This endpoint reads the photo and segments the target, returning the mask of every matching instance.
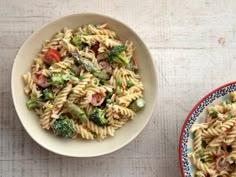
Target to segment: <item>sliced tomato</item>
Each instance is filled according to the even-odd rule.
[[[100,42],[96,42],[92,47],[91,45],[91,50],[93,50],[95,54],[96,57],[98,55],[99,43]]]
[[[221,171],[226,169],[230,166],[229,162],[226,161],[226,156],[227,155],[223,154],[217,157],[215,162],[216,168],[217,171]]]
[[[105,99],[105,94],[103,93],[96,93],[92,95],[91,105],[92,104],[94,106],[100,106],[103,102]]]
[[[32,77],[33,81],[39,86],[43,88],[45,88],[49,86],[50,85],[46,76],[41,73],[43,72],[38,71],[40,72],[35,73]]]
[[[62,61],[61,60],[61,56],[59,52],[57,50],[53,49],[49,49],[45,54],[44,59],[43,57],[44,62],[50,65],[53,63],[58,62]]]
[[[137,70],[139,66],[139,65],[137,57],[133,57],[133,61],[136,68]]]

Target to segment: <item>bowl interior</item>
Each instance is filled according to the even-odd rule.
[[[207,112],[206,113],[206,108],[213,105],[218,104],[223,101],[229,99],[228,94],[231,92],[236,91],[236,82],[232,82],[232,83],[227,84],[220,87],[214,90],[201,99],[194,107],[190,112],[186,119],[182,128],[182,131],[180,136],[179,149],[179,154],[180,166],[182,174],[183,177],[193,177],[194,175],[195,170],[194,165],[193,165],[188,157],[188,153],[190,153],[194,150],[192,148],[193,138],[193,134],[189,132],[191,128],[194,123],[200,123],[204,122]]]
[[[32,34],[25,42],[20,49],[15,59],[12,71],[12,92],[14,104],[19,117],[25,129],[34,140],[45,148],[56,153],[69,156],[80,157],[98,156],[112,152],[122,147],[127,144],[139,134],[145,126],[150,118],[154,108],[156,97],[157,84],[156,83],[156,74],[153,62],[149,53],[146,47],[140,38],[129,27],[118,21],[105,16],[94,14],[76,14],[61,18],[46,25]],[[33,60],[41,49],[42,44],[45,39],[49,39],[58,31],[64,27],[75,28],[82,25],[90,24],[108,23],[109,28],[117,33],[122,41],[129,40],[133,41],[136,48],[135,54],[139,61],[141,79],[145,87],[144,96],[146,103],[145,109],[137,113],[137,115],[134,120],[128,123],[116,132],[115,136],[100,142],[96,141],[74,140],[59,138],[41,128],[39,124],[39,120],[33,111],[29,111],[25,105],[27,98],[23,91],[24,83],[23,85],[22,75],[29,70]]]

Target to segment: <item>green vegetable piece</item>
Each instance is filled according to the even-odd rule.
[[[103,85],[107,82],[106,81],[105,79],[100,79],[100,84]]]
[[[122,82],[119,78],[118,80],[117,78],[116,83],[117,86],[121,86],[122,84]]]
[[[34,97],[32,98],[26,102],[26,104],[29,109],[33,109],[38,108],[41,106],[41,101],[38,99]]]
[[[62,79],[65,81],[69,81],[70,80],[78,82],[80,80],[78,78],[72,75],[68,74],[64,74],[63,76],[62,74]]]
[[[85,58],[81,57],[80,56],[78,52],[71,52],[72,56],[76,59],[76,61],[84,66],[86,70],[90,72],[96,76],[101,79],[109,79],[109,75],[105,72],[100,70],[100,69],[95,66],[94,66],[92,62]]]
[[[111,96],[112,98],[113,92],[111,92],[107,91],[106,94],[105,101],[106,99],[105,103],[109,104],[112,103]]]
[[[43,100],[46,100],[44,101],[49,100],[53,100],[54,99],[54,95],[51,89],[49,88],[47,88],[42,91],[43,93]]]
[[[105,110],[104,110],[97,108],[92,112],[91,116],[91,120],[96,124],[100,126],[103,126],[107,124],[108,122],[108,121],[105,117]]]
[[[61,116],[53,122],[52,127],[53,132],[58,136],[65,137],[65,138],[69,138],[73,137],[74,134],[75,136],[76,130],[73,120],[69,118],[66,116]]]
[[[81,37],[80,36],[76,36],[72,38],[72,42],[75,46],[81,50],[87,46],[87,44],[81,41]]]
[[[77,105],[71,102],[67,102],[67,108],[69,112],[74,118],[78,118],[82,123],[86,123],[88,120],[88,118],[84,110],[82,109]]]
[[[127,83],[127,87],[129,88],[133,86],[134,86],[134,82],[132,80],[128,80]]]
[[[64,87],[65,85],[65,80],[63,78],[61,73],[54,73],[56,74],[52,74],[51,79],[52,86],[53,85],[57,87]]]
[[[123,91],[122,90],[118,90],[116,91],[117,95],[119,95],[123,94]]]
[[[214,109],[212,113],[210,113],[210,115],[212,118],[216,118],[217,117],[219,112],[215,110]]]
[[[79,80],[80,79],[72,75],[68,74],[67,74],[56,73],[52,75],[51,80],[52,85],[53,85],[57,87],[64,87],[66,85],[67,81],[73,81],[78,82]]]
[[[136,65],[135,65],[133,60],[130,60],[130,61],[126,67],[128,69],[134,72],[137,72],[138,69]]]
[[[197,151],[196,155],[200,158],[202,158],[204,154],[204,150],[203,149],[199,149],[201,150]]]
[[[145,102],[144,99],[140,98],[134,101],[130,104],[129,108],[135,112],[136,112],[145,106]]]
[[[106,99],[106,103],[108,104],[112,103],[112,100],[110,99]]]
[[[122,45],[118,46],[117,46],[112,49],[108,55],[108,58],[110,62],[115,62],[120,63],[126,65],[130,62],[130,58],[126,58],[128,57],[122,55],[122,52],[126,50],[126,46]]]
[[[84,80],[85,78],[86,77],[82,75],[80,76],[79,77],[80,80]]]
[[[110,77],[107,75],[108,74],[102,71],[98,68],[93,65],[92,62],[88,61],[90,60],[85,59],[81,59],[81,62],[82,60],[84,67],[85,65],[86,70],[90,72],[96,76],[101,79],[107,79]]]

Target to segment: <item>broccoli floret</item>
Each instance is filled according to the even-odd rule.
[[[108,56],[109,61],[111,62],[113,61],[127,65],[125,64],[128,64],[130,62],[130,58],[128,58],[122,55],[122,52],[126,50],[126,46],[122,45],[118,46],[117,46],[113,48],[110,52]]]
[[[97,125],[102,126],[106,125],[108,122],[108,121],[105,117],[105,110],[104,110],[97,108],[92,112],[91,117],[92,121],[97,124]]]
[[[57,87],[64,87],[65,85],[65,80],[63,78],[61,73],[56,73],[51,76],[51,81],[52,85],[56,86]]]
[[[66,74],[56,73],[52,75],[51,80],[52,85],[53,85],[57,87],[63,87],[65,86],[67,81],[71,80],[72,81],[78,82],[79,80],[78,78],[72,75],[68,74]]]
[[[43,93],[43,100],[46,100],[44,101],[49,100],[50,100],[54,99],[54,95],[52,90],[49,88],[47,88],[42,91]]]
[[[26,102],[27,107],[30,109],[39,108],[41,105],[41,101],[38,99],[34,97],[32,98]]]
[[[59,136],[67,138],[71,138],[76,132],[76,130],[73,120],[69,118],[66,116],[61,116],[53,122],[52,127],[54,133]]]
[[[80,36],[76,36],[72,38],[72,42],[75,46],[81,50],[87,46],[87,44],[81,41],[81,37]]]

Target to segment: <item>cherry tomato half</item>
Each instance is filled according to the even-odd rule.
[[[53,63],[58,62],[62,61],[61,60],[61,56],[59,52],[57,50],[53,49],[50,49],[45,53],[44,62],[50,65]]]

